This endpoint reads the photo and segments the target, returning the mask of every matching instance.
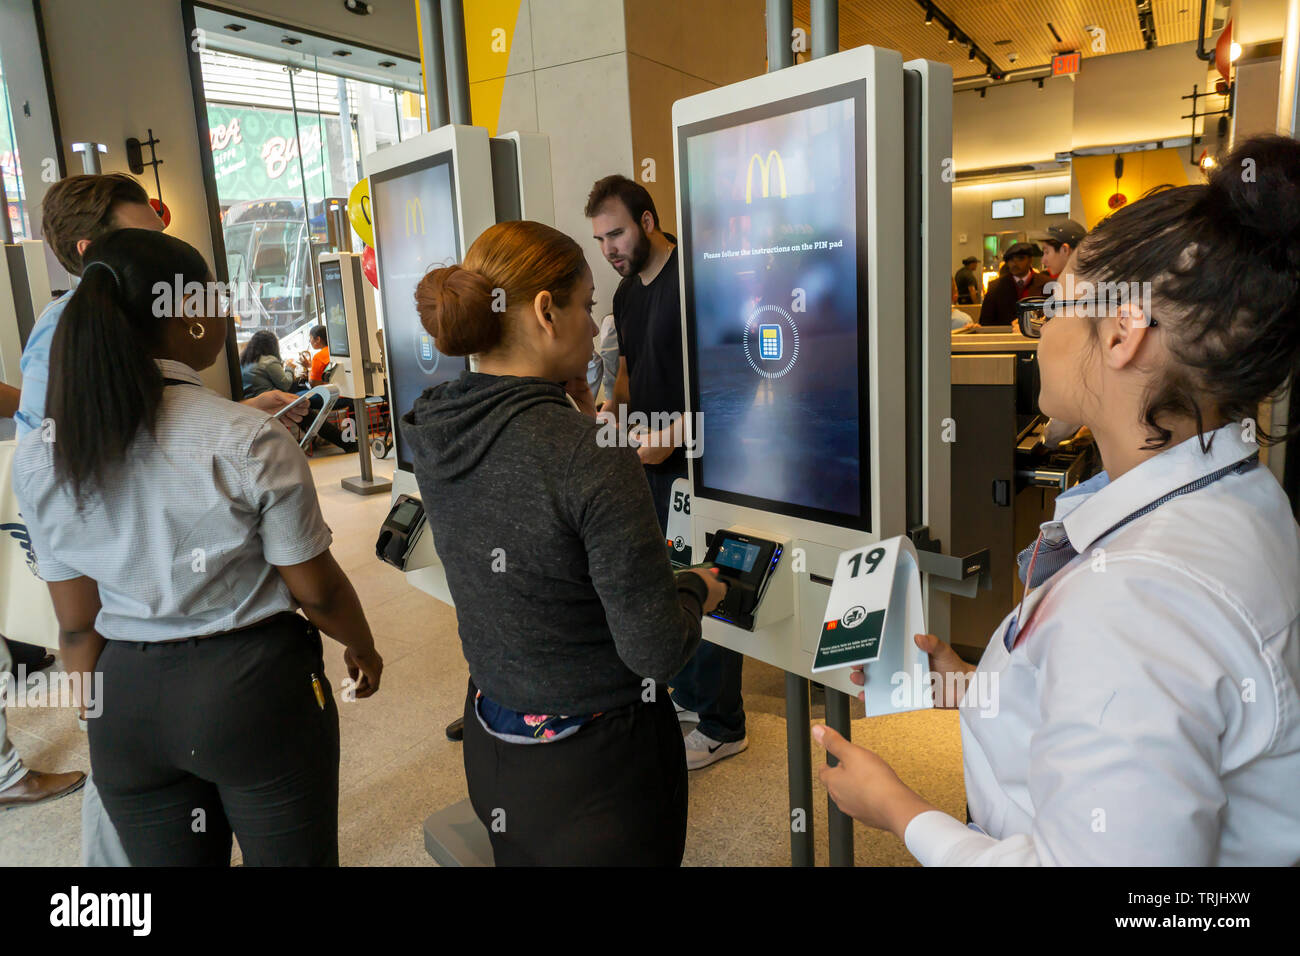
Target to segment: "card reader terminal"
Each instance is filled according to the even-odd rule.
[[[403,494],[398,496],[382,525],[376,548],[376,554],[382,560],[402,570],[406,570],[407,560],[425,524],[426,516],[421,499]]]
[[[719,605],[709,616],[752,631],[754,627],[756,612],[782,554],[782,544],[729,529],[721,529],[714,533],[708,548],[705,561],[717,568],[719,577],[729,584],[728,592]]]

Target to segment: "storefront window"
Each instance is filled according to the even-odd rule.
[[[13,118],[2,65],[0,62],[0,174],[2,178],[5,201],[5,211],[14,239],[32,238],[22,183],[21,168],[16,142]]]
[[[307,327],[319,321],[315,262],[322,251],[363,251],[363,246],[347,222],[346,199],[362,174],[362,156],[424,131],[422,97],[409,91],[355,79],[308,66],[288,65],[228,52],[204,49],[200,58],[217,192],[221,213],[229,281],[236,285],[237,339],[241,346],[258,328],[271,328],[294,355]]]

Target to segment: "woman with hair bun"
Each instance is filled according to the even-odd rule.
[[[473,243],[462,265],[436,269],[422,279],[415,293],[420,319],[443,355],[477,355],[477,370],[425,391],[399,423],[453,597],[470,678],[465,705],[464,759],[471,803],[490,834],[496,865],[679,865],[685,848],[687,775],[682,735],[665,683],[690,659],[701,638],[700,616],[716,607],[726,588],[711,572],[672,572],[640,460],[631,448],[603,447],[585,374],[592,352],[594,279],[576,241],[535,221],[493,225]]]
[[[1062,289],[1039,315],[1021,315],[1022,332],[1040,336],[1041,410],[1055,418],[1085,423],[1095,435],[1107,471],[1057,497],[1056,514],[1019,561],[1027,595],[993,635],[977,669],[965,664],[933,634],[915,638],[947,681],[942,706],[959,706],[970,826],[937,810],[903,784],[883,760],[824,727],[814,732],[840,763],[821,774],[839,807],[868,825],[891,830],[926,865],[1295,865],[1300,862],[1300,628],[1300,532],[1283,489],[1258,459],[1259,446],[1277,440],[1254,421],[1259,404],[1287,387],[1300,361],[1300,143],[1280,136],[1249,139],[1232,152],[1206,184],[1161,189],[1114,213],[1088,236],[1061,277]],[[1117,301],[1103,290],[1131,290]]]

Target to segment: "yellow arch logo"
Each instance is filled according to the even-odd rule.
[[[408,199],[405,205],[405,235],[409,237],[413,234],[424,235],[426,231],[424,213],[421,199],[417,198]]]
[[[758,162],[761,179],[761,194],[763,198],[768,198],[770,189],[770,169],[774,159],[778,176],[780,198],[785,199],[787,195],[787,184],[783,161],[778,151],[771,149],[764,160],[757,152],[752,155],[747,166],[746,181],[746,204],[750,204],[752,200],[752,175],[755,163]]]

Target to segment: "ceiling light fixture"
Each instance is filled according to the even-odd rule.
[[[931,25],[934,19],[934,12],[932,7],[927,7],[924,23],[927,26]]]

